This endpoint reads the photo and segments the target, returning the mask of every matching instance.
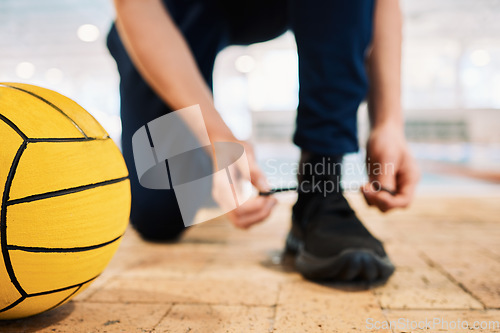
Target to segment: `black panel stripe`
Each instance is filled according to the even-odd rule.
[[[109,135],[101,138],[92,137],[83,138],[30,138],[26,140],[30,143],[49,142],[47,143],[58,142],[75,142],[96,141],[104,141],[110,139]]]
[[[26,252],[45,253],[62,253],[83,252],[88,251],[100,248],[106,246],[115,242],[120,239],[124,235],[120,235],[114,239],[103,243],[90,246],[83,247],[61,248],[55,248],[35,247],[23,246],[11,245],[7,245],[8,250],[17,250]]]
[[[13,179],[18,165],[22,155],[27,146],[27,142],[25,140],[19,148],[15,156],[8,174],[2,198],[0,216],[0,244],[6,270],[12,283],[21,295],[22,296],[26,296],[27,294],[21,286],[16,277],[14,272],[7,247],[7,202],[9,198],[9,194]]]
[[[60,113],[72,123],[77,129],[86,138],[88,137],[81,127],[71,118],[62,110],[58,107],[49,101],[33,92],[17,87],[2,83],[0,85],[6,87],[20,91],[21,91],[30,95],[42,101],[47,104]]]
[[[27,296],[22,296],[13,303],[7,306],[2,309],[0,309],[0,313],[3,312],[7,311],[7,310],[11,309],[19,304],[26,299]]]
[[[128,176],[123,177],[96,183],[79,186],[71,188],[38,194],[33,195],[22,198],[7,201],[5,206],[9,206],[17,204],[35,201],[55,197],[75,193],[102,186],[118,183],[128,179]]]
[[[37,296],[46,295],[58,292],[67,290],[72,288],[79,287],[96,279],[100,274],[83,282],[73,285],[57,289],[40,292],[29,294],[25,296],[27,297],[33,297]]]
[[[10,120],[6,117],[4,115],[0,114],[0,119],[13,129],[17,134],[21,136],[23,140],[27,140],[27,136]]]

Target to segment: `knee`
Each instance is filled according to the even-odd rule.
[[[185,228],[178,204],[173,191],[157,191],[133,186],[132,197],[132,204],[130,217],[132,225],[145,240],[154,241],[175,241],[180,237],[186,228]]]
[[[145,241],[162,242],[175,241],[179,239],[186,228],[181,217],[171,216],[168,212],[164,212],[161,214],[152,214],[149,212],[141,212],[140,214],[136,212],[136,214],[131,215],[131,223],[134,228]]]

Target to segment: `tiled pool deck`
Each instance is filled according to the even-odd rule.
[[[157,244],[143,242],[132,229],[128,230],[119,251],[103,275],[73,301],[48,313],[22,320],[0,322],[0,332],[270,332],[421,332],[410,327],[427,320],[429,325],[435,320],[446,321],[449,328],[467,321],[470,326],[476,321],[484,326],[491,321],[500,321],[500,196],[460,197],[419,196],[410,209],[384,215],[366,207],[359,195],[353,193],[348,197],[368,227],[383,241],[398,270],[385,286],[356,288],[340,285],[321,285],[304,280],[288,263],[280,262],[280,253],[289,223],[291,200],[286,196],[268,221],[248,231],[237,230],[224,220],[208,222],[189,229],[181,241],[173,244]],[[439,325],[422,332],[465,332],[465,329],[445,329]],[[393,320],[393,329],[375,329],[382,326]],[[473,332],[500,332],[491,327]]]

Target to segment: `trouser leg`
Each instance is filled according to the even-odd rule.
[[[340,155],[358,150],[356,113],[359,104],[366,96],[368,84],[364,64],[366,51],[371,39],[372,32],[374,0],[290,0],[290,25],[295,35],[299,58],[299,76],[300,86],[296,133],[293,141],[304,150],[321,155]]]

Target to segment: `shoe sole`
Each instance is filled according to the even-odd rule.
[[[317,257],[309,253],[300,246],[296,259],[295,264],[298,271],[305,277],[312,280],[323,280],[349,282],[379,282],[387,280],[396,269],[387,256],[382,257],[378,255],[373,251],[369,249],[347,249],[343,251],[337,256],[328,258],[323,258]]]

